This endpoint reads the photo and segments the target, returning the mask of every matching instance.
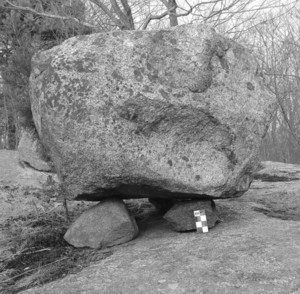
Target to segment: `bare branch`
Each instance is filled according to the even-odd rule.
[[[145,21],[141,28],[143,29],[141,30],[145,30],[151,21],[156,19],[157,20],[161,19],[168,15],[169,14],[168,11],[165,11],[165,12],[159,15],[150,15],[152,14],[148,15],[148,16]]]
[[[6,3],[10,5],[11,6],[5,7],[7,6],[0,5],[1,8],[11,10],[15,10],[22,11],[34,14],[35,15],[48,18],[57,19],[67,21],[72,21],[77,23],[83,26],[94,29],[97,28],[89,23],[85,22],[84,22],[74,17],[68,16],[64,16],[56,15],[48,13],[39,12],[29,7],[24,7],[16,5],[12,3],[8,0],[5,0]]]
[[[165,6],[166,7],[168,8],[168,1],[166,0],[160,0]]]
[[[186,1],[190,8],[189,9],[185,9],[181,7],[179,8],[184,11],[186,11],[183,13],[175,14],[176,18],[181,17],[187,16],[193,13],[194,10],[203,5],[210,4],[215,4],[223,0],[213,0],[211,1],[207,1],[199,3],[196,4],[192,6],[191,4]],[[204,16],[201,17],[205,18]]]
[[[176,0],[170,0],[168,1],[164,0],[160,0],[166,7],[167,9],[168,10],[159,15],[155,15],[149,14],[144,23],[140,28],[141,28],[144,30],[146,29],[149,24],[152,20],[158,20],[163,18],[169,15],[170,19],[170,24],[171,26],[175,26],[178,25],[178,21],[177,19],[178,15],[176,13],[177,5]]]
[[[127,19],[132,30],[133,29],[134,31],[134,22],[131,9],[129,5],[127,0],[121,0],[121,2],[125,11],[125,13],[127,17]]]
[[[101,9],[112,21],[115,25],[122,29],[123,27],[123,23],[118,19],[117,19],[107,6],[102,2],[98,0],[89,0]]]
[[[300,76],[291,74],[284,74],[268,73],[264,73],[264,75],[268,76],[272,76],[285,77],[289,77],[296,78],[300,80]]]
[[[134,29],[133,22],[131,23],[127,16],[128,15],[125,15],[119,6],[116,0],[110,0],[112,6],[114,10],[114,11],[118,16],[123,25],[121,29],[125,29],[130,30]],[[124,0],[123,0],[122,4],[123,6],[123,1],[125,5],[126,5]],[[129,8],[128,2],[127,5]]]
[[[110,0],[112,7],[114,11],[117,15],[124,26],[126,26],[126,17],[121,10],[117,2],[115,1],[117,0]]]

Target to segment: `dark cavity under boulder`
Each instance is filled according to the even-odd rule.
[[[47,51],[40,52],[33,57],[30,82],[32,110],[37,131],[45,147],[49,150],[56,169],[68,192],[70,199],[100,200],[109,197],[132,198],[172,198],[197,199],[238,197],[247,191],[252,180],[252,171],[256,169],[260,144],[269,124],[275,103],[275,98],[267,90],[260,75],[256,61],[245,48],[231,40],[222,37],[209,27],[200,25],[185,25],[166,30],[154,31],[118,31],[71,38],[62,44]]]

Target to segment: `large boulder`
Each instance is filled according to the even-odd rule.
[[[256,61],[246,49],[233,41],[222,37],[209,27],[200,25],[185,25],[166,30],[154,31],[119,31],[75,37],[66,41],[61,45],[35,55],[32,64],[32,74],[30,79],[32,111],[39,135],[50,153],[60,178],[64,182],[70,198],[97,200],[108,197],[132,198],[136,197],[173,198],[223,198],[240,196],[248,189],[252,179],[251,175],[257,164],[257,157],[261,141],[267,129],[276,101],[263,84]]]

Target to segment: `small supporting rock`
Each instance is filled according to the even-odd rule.
[[[220,220],[218,216],[215,204],[213,200],[192,200],[188,201],[181,201],[176,204],[164,215],[164,219],[168,221],[174,230],[180,232],[196,230],[196,227],[194,213],[195,210],[205,210],[208,224],[208,228],[214,227]]]
[[[138,233],[138,228],[133,217],[131,217],[122,200],[118,199],[109,199],[103,201],[87,210],[73,223],[65,234],[64,239],[70,244],[76,247],[90,247],[95,249],[99,249],[124,243],[129,241],[136,237]]]

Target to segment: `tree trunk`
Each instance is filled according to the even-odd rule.
[[[178,18],[176,14],[177,5],[176,0],[168,0],[168,7],[167,7],[170,13],[171,14],[169,14],[170,26],[173,27],[178,25]]]
[[[11,109],[10,109],[7,97],[8,96],[4,95],[4,116],[5,122],[4,133],[2,136],[2,142],[4,149],[8,149],[11,150],[15,149],[16,145],[15,130],[14,120],[14,116]]]

